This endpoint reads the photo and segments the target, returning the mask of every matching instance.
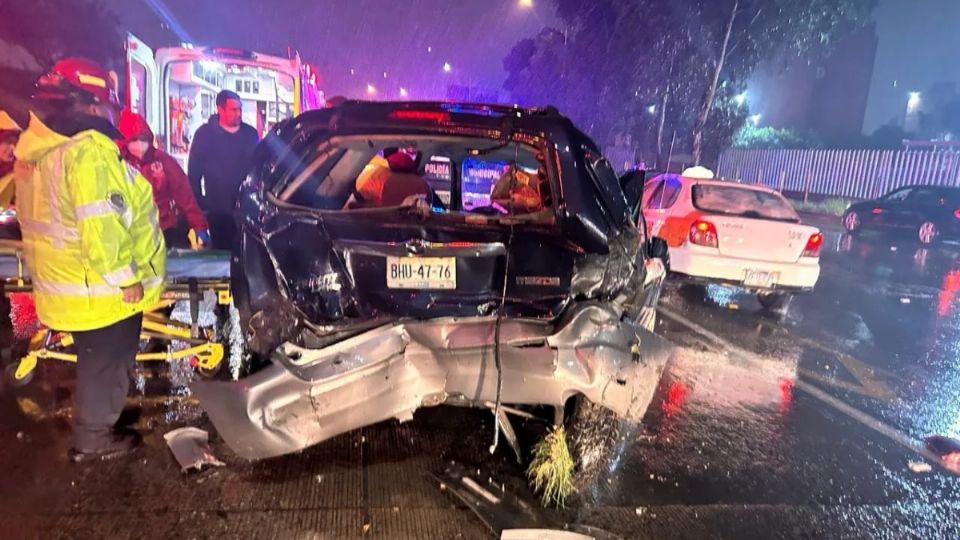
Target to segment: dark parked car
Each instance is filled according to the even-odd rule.
[[[899,231],[908,233],[921,243],[927,245],[943,240],[960,240],[960,188],[950,187],[919,185],[899,188],[877,199],[856,203],[850,206],[842,217],[842,224],[848,232],[853,233],[863,230]]]
[[[588,422],[595,430],[602,415],[638,421],[647,409],[672,348],[651,331],[665,271],[658,242],[647,243],[612,168],[589,138],[555,110],[454,104],[347,102],[331,109],[309,112],[281,126],[259,146],[254,168],[241,191],[238,216],[243,230],[233,256],[233,291],[249,349],[269,362],[238,382],[202,381],[194,389],[219,432],[239,455],[252,459],[288,454],[350,430],[389,419],[408,420],[419,407],[445,404],[527,411],[553,410],[548,421]]]

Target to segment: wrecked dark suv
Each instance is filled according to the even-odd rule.
[[[278,128],[258,149],[256,163],[241,193],[238,216],[243,230],[233,256],[232,285],[248,349],[265,362],[250,375],[236,382],[200,381],[194,389],[220,434],[239,455],[252,459],[288,454],[351,430],[388,419],[409,420],[418,407],[452,404],[512,411],[553,406],[558,423],[572,402],[638,421],[648,407],[670,352],[667,345],[651,332],[664,275],[664,262],[648,255],[649,247],[614,172],[594,143],[555,110],[430,103],[350,103],[304,114]]]

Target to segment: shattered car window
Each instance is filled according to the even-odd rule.
[[[357,210],[398,207],[422,201],[438,212],[461,212],[491,215],[517,215],[537,213],[548,209],[550,184],[543,160],[533,148],[517,143],[502,145],[484,139],[449,137],[412,137],[403,139],[379,137],[341,137],[324,142],[307,161],[311,162],[283,190],[280,198],[294,204],[321,210]]]
[[[779,195],[765,191],[734,186],[700,184],[693,187],[693,205],[700,210],[713,213],[743,217],[784,221],[800,222],[799,217],[792,207]]]
[[[607,209],[611,213],[610,217],[618,221],[626,214],[627,208],[626,199],[620,186],[619,179],[613,168],[606,159],[584,147],[584,153],[587,163],[587,168],[595,180],[600,197]]]

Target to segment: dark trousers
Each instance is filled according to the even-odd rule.
[[[219,213],[209,212],[206,217],[210,228],[210,232],[212,248],[216,250],[232,250],[236,231],[236,224],[235,219],[232,213]]]
[[[185,223],[181,221],[177,226],[163,230],[166,246],[169,249],[173,248],[182,249],[191,249],[189,238],[189,230]]]
[[[74,448],[81,451],[96,451],[112,440],[114,426],[126,403],[130,381],[130,368],[134,365],[139,346],[139,339],[142,323],[142,313],[100,329],[72,333],[77,352],[77,381],[74,405]]]

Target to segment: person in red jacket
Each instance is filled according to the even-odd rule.
[[[195,198],[188,178],[181,166],[172,156],[155,148],[153,144],[154,134],[143,117],[128,110],[122,110],[120,117],[118,128],[124,138],[119,142],[121,152],[125,160],[139,169],[143,175],[152,184],[155,202],[159,210],[159,224],[164,234],[168,248],[191,248],[187,230],[193,229],[200,246],[210,246],[210,240],[208,223]]]

